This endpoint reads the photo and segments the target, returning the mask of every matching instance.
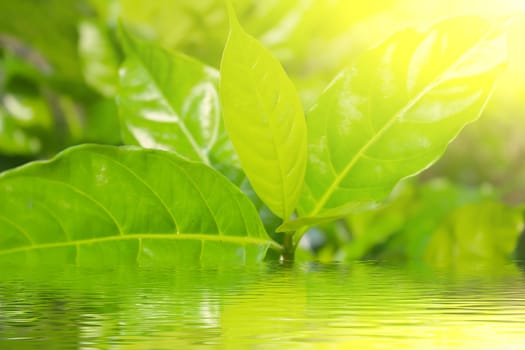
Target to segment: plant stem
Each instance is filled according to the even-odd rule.
[[[293,261],[294,259],[295,250],[296,246],[294,243],[294,238],[293,240],[294,234],[296,232],[286,232],[284,238],[283,242],[282,244],[284,249],[283,250],[281,257],[281,261]]]

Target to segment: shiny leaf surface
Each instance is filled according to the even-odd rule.
[[[230,33],[225,47],[221,64],[221,79],[220,92],[226,128],[241,162],[242,166],[256,193],[277,216],[288,219],[295,210],[302,187],[306,163],[306,125],[297,91],[280,64],[260,43],[243,31],[230,6]]]
[[[309,156],[304,189],[299,209],[301,216],[317,218],[334,211],[348,207],[352,210],[352,203],[363,204],[384,199],[399,180],[417,173],[426,168],[441,156],[448,144],[464,126],[478,118],[492,90],[494,81],[506,60],[506,29],[502,24],[495,26],[477,17],[460,17],[441,22],[426,30],[418,31],[410,29],[397,33],[376,47],[368,51],[352,66],[343,72],[333,81],[308,114],[308,134]]]
[[[251,263],[262,260],[269,246],[278,247],[269,239],[251,202],[223,176],[203,164],[186,161],[172,154],[162,151],[87,145],[69,149],[49,162],[38,162],[7,172],[0,176],[0,262],[59,263],[76,263],[81,265],[126,264],[210,265]]]
[[[122,30],[122,36],[127,58],[120,72],[120,90],[118,96],[118,103],[123,126],[124,143],[138,145],[148,148],[170,150],[185,158],[217,166],[226,173],[232,168],[239,168],[238,161],[224,129],[221,117],[218,89],[219,74],[216,70],[181,54],[170,53],[157,46],[135,39]]]

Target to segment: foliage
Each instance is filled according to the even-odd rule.
[[[256,192],[275,214],[285,220],[289,219],[294,212],[298,202],[302,187],[306,164],[306,125],[299,97],[292,83],[277,60],[254,39],[244,32],[230,7],[231,28],[221,64],[221,98],[224,118],[228,133],[234,145],[244,170]]]
[[[86,145],[71,148],[49,162],[36,162],[4,174],[0,179],[0,190],[3,199],[0,219],[2,230],[0,257],[4,262],[14,262],[18,260],[75,263],[83,265],[127,263],[146,265],[152,261],[175,265],[242,263],[260,260],[272,243],[266,234],[255,210],[247,198],[227,180],[203,164],[185,161],[172,154],[159,151]],[[120,200],[123,193],[127,200]]]
[[[141,5],[122,0],[122,10],[134,12],[117,26],[109,4],[93,0],[89,6],[96,14],[67,5],[53,19],[49,31],[64,52],[75,51],[68,59],[45,46],[40,35],[6,21],[1,60],[0,152],[6,156],[47,158],[72,145],[87,142],[140,147],[87,145],[68,148],[46,162],[34,162],[1,174],[0,259],[10,261],[50,260],[83,264],[149,263],[179,264],[248,263],[278,256],[293,260],[294,251],[309,228],[321,225],[327,233],[342,226],[344,239],[335,239],[334,253],[339,260],[369,257],[421,259],[433,264],[461,263],[473,259],[503,260],[511,257],[523,220],[519,212],[481,194],[468,201],[459,187],[451,186],[443,196],[431,186],[409,186],[396,196],[390,193],[401,180],[419,174],[441,157],[448,145],[466,125],[479,118],[507,61],[507,27],[505,21],[491,21],[477,17],[454,17],[424,28],[401,30],[369,49],[339,73],[308,110],[294,82],[271,51],[244,30],[229,2],[229,31],[219,69],[158,44],[138,23],[155,11],[155,5],[142,14]],[[191,15],[158,41],[169,47],[190,45],[182,34],[194,30],[200,46],[214,35],[194,29],[199,13],[208,13],[200,29],[208,30],[217,14],[221,26],[226,26],[224,6],[212,1],[201,6],[185,0],[178,5]],[[59,28],[78,29],[78,36],[59,36]],[[286,16],[287,5],[273,5],[267,8]],[[237,2],[239,13],[249,13],[249,2]],[[60,8],[59,2],[49,2],[46,11]],[[482,212],[483,220],[467,225]],[[36,27],[45,26],[40,18],[35,19]]]
[[[318,259],[333,258],[342,261],[349,261],[359,259],[369,259],[402,262],[424,262],[433,266],[441,266],[491,263],[496,264],[514,257],[515,249],[523,224],[521,210],[502,204],[498,194],[492,190],[460,187],[442,179],[436,179],[430,182],[419,184],[412,182],[404,182],[397,187],[388,200],[378,207],[350,215],[329,230],[325,234],[324,240],[328,241],[316,255]]]

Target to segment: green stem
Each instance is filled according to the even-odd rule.
[[[285,233],[284,234],[284,239],[282,244],[283,248],[284,248],[281,256],[281,260],[286,262],[290,262],[294,260],[294,256],[296,247],[296,245],[294,242],[294,233],[296,232],[287,232]]]

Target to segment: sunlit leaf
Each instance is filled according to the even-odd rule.
[[[232,8],[230,8],[230,34],[224,50],[221,66],[221,81],[220,92],[226,128],[241,162],[242,166],[256,193],[277,216],[288,219],[294,211],[301,191],[306,163],[306,127],[301,105],[297,92],[279,62],[256,40],[244,32],[237,20]]]
[[[398,33],[364,54],[355,64],[340,74],[329,86],[308,114],[308,134],[309,156],[304,190],[300,200],[299,211],[302,216],[315,218],[345,207],[352,209],[351,203],[363,204],[384,199],[399,180],[418,173],[440,157],[448,144],[464,126],[478,118],[492,90],[494,82],[506,60],[506,26],[499,24],[494,26],[486,21],[473,17],[461,17],[443,21],[423,31],[409,29]]]
[[[276,245],[268,238],[251,202],[223,176],[203,164],[186,161],[170,153],[160,151],[87,145],[70,149],[48,162],[36,162],[0,175],[0,261],[5,262],[31,262],[93,264],[136,264],[144,265],[156,263],[182,265],[216,265],[224,263],[251,263],[262,260],[268,248]]]
[[[214,69],[181,54],[168,52],[154,45],[133,38],[123,30],[122,36],[127,58],[120,72],[120,88],[118,96],[118,103],[123,126],[123,138],[125,143],[138,145],[148,148],[170,150],[185,158],[216,166],[226,173],[239,166],[238,161],[224,129],[221,117],[218,89],[219,73]]]

